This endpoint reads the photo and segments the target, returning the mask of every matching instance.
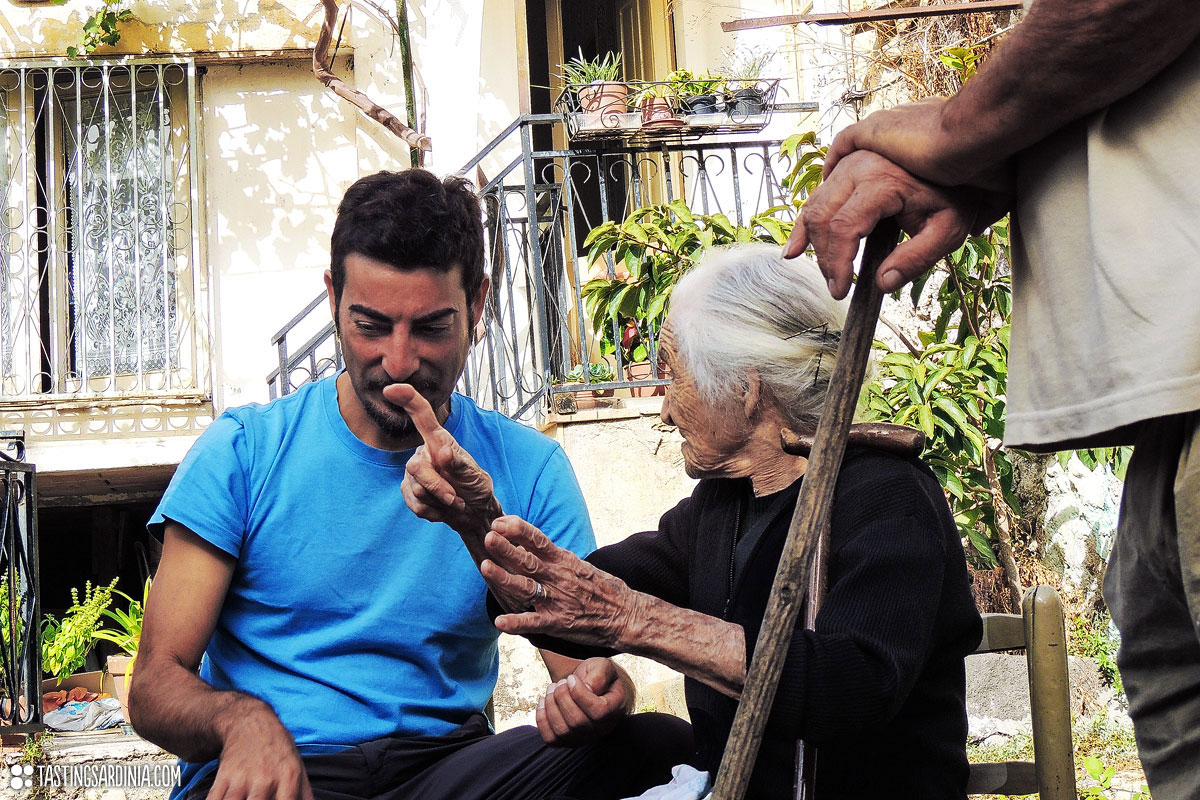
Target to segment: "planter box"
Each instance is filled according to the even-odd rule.
[[[114,697],[117,696],[116,686],[112,676],[107,671],[94,671],[92,672],[77,673],[67,678],[59,685],[54,678],[43,680],[41,685],[43,694],[80,687],[86,688],[89,692],[106,693]]]
[[[712,112],[714,113],[690,114],[684,118],[687,125],[691,127],[718,127],[728,123],[729,117],[723,112]]]
[[[609,131],[635,130],[641,127],[642,119],[641,114],[636,112],[604,113],[578,113],[573,115],[576,128],[581,131]]]

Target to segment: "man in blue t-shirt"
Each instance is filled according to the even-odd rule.
[[[315,798],[468,798],[621,797],[665,780],[669,766],[687,758],[687,727],[656,715],[627,716],[634,696],[627,677],[607,658],[581,662],[542,651],[553,685],[537,711],[538,726],[493,735],[481,711],[494,688],[499,657],[478,566],[485,556],[481,539],[500,513],[518,513],[582,556],[595,547],[587,511],[563,449],[546,437],[453,393],[488,293],[479,203],[468,183],[413,170],[372,175],[352,185],[339,208],[326,282],[346,370],[267,405],[230,409],[215,421],[184,459],[149,526],[163,541],[163,556],[150,597],[130,699],[130,718],[140,734],[186,760],[179,796],[220,800],[309,800]],[[441,508],[443,524],[417,518],[400,491],[405,467],[423,438],[394,396],[402,383],[423,395],[457,445],[437,455],[448,463],[482,467],[491,479],[474,489],[491,504],[454,502]],[[524,601],[501,597],[510,608]]]

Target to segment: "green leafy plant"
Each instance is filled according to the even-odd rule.
[[[1073,655],[1092,659],[1096,664],[1102,679],[1106,685],[1113,687],[1116,692],[1123,694],[1123,683],[1116,662],[1116,656],[1120,641],[1119,636],[1111,624],[1111,618],[1107,611],[1092,616],[1080,615],[1071,620],[1068,633],[1068,652]]]
[[[974,45],[972,46],[956,46],[947,48],[937,57],[941,62],[956,73],[960,81],[964,81],[976,75],[978,64],[987,53],[982,45]]]
[[[616,82],[620,81],[621,54],[609,52],[591,59],[585,58],[580,47],[579,54],[561,66],[560,78],[568,89],[577,89],[594,83],[609,82]]]
[[[718,93],[723,89],[726,81],[724,77],[713,75],[707,70],[699,75],[694,75],[691,71],[684,69],[679,69],[668,74],[666,80],[672,87],[676,96],[682,99]]]
[[[1115,771],[1115,767],[1105,765],[1100,759],[1093,756],[1083,757],[1083,763],[1086,774],[1096,783],[1079,789],[1079,797],[1088,800],[1109,800],[1115,796],[1110,792]],[[1138,791],[1130,796],[1130,800],[1151,800],[1148,788],[1144,783]]]
[[[77,589],[71,589],[72,604],[60,621],[50,614],[44,615],[42,626],[42,661],[43,671],[53,676],[59,684],[81,667],[96,641],[95,634],[104,611],[109,607],[117,580],[115,577],[109,585],[93,587],[90,581],[86,583],[82,603]]]
[[[612,368],[606,363],[600,362],[598,363],[580,364],[574,365],[564,378],[562,383],[584,383],[586,378],[587,383],[601,383],[616,380]]]
[[[142,600],[137,600],[118,590],[114,590],[114,593],[124,598],[129,603],[126,610],[107,608],[102,611],[102,615],[117,623],[117,629],[97,629],[93,635],[94,639],[109,641],[115,644],[128,655],[136,657],[139,645],[145,606],[151,588],[151,579],[146,578]]]
[[[78,58],[83,54],[90,54],[100,47],[106,45],[115,45],[120,41],[121,35],[118,25],[132,19],[132,12],[122,6],[126,0],[102,0],[101,7],[85,20],[81,40],[77,46],[66,47],[67,56],[73,59]],[[67,0],[56,0],[56,4],[63,4]]]
[[[581,288],[586,310],[597,334],[602,337],[602,352],[614,352],[619,344],[625,362],[644,361],[648,356],[648,343],[662,325],[672,291],[679,278],[693,267],[704,249],[736,242],[765,241],[783,245],[789,232],[785,222],[774,215],[779,209],[770,209],[752,218],[748,226],[737,226],[723,214],[696,214],[680,199],[667,204],[652,205],[637,209],[621,222],[609,221],[592,230],[585,241],[592,264],[609,262],[609,276],[590,280]]]
[[[54,740],[54,733],[48,729],[28,735],[21,746],[19,763],[35,765],[48,763],[47,753]]]

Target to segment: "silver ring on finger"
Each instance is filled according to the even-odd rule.
[[[548,592],[542,583],[535,581],[535,589],[533,597],[530,602],[531,606],[537,603],[542,602],[548,599]]]

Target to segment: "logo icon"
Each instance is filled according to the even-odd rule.
[[[13,790],[18,791],[32,788],[34,784],[33,778],[34,768],[32,765],[25,765],[17,764],[11,766],[6,772],[4,783]]]

